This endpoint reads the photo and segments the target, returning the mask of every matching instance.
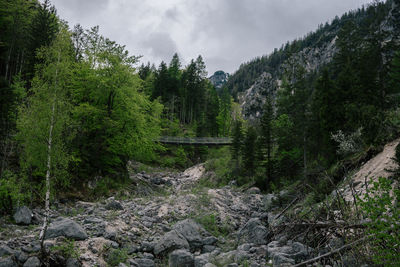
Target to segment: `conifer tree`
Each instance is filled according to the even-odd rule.
[[[272,180],[272,156],[273,136],[273,132],[272,125],[273,127],[274,114],[272,102],[271,97],[268,95],[265,104],[263,108],[263,114],[260,121],[261,127],[261,133],[260,140],[262,148],[260,148],[262,151],[262,156],[266,169],[266,188],[268,188],[269,184]]]

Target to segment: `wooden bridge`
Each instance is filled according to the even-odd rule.
[[[161,143],[165,144],[186,145],[197,145],[216,146],[231,145],[233,140],[229,137],[177,137],[163,136],[157,140]]]

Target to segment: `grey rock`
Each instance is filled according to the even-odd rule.
[[[79,261],[77,260],[79,259],[73,258],[68,258],[66,262],[66,267],[80,267],[81,265]]]
[[[202,249],[202,253],[207,253],[212,252],[218,247],[211,245],[204,245]]]
[[[195,256],[194,261],[194,267],[204,267],[208,262],[209,264],[210,253],[204,253],[206,254],[202,254],[198,256]]]
[[[25,206],[23,206],[18,208],[13,217],[14,217],[15,222],[18,224],[22,224],[27,225],[31,224],[33,215],[31,210],[27,207]]]
[[[238,267],[240,266],[236,263],[232,263],[230,264],[229,264],[225,267]]]
[[[169,232],[168,232],[162,236],[160,240],[155,244],[154,249],[154,254],[157,255],[170,252],[170,251],[181,248],[189,249],[189,244],[187,240],[185,239],[183,235],[174,230],[173,230]]]
[[[169,267],[194,267],[194,258],[192,254],[188,251],[184,249],[180,249],[172,252],[169,256]]]
[[[284,264],[289,264],[293,265],[295,264],[295,260],[288,257],[289,256],[283,253],[277,253],[276,255],[275,253],[272,259],[273,266],[280,266]]]
[[[119,263],[118,267],[129,267],[127,265],[123,263]]]
[[[288,241],[286,245],[282,245],[277,241],[272,241],[267,245],[267,249],[268,257],[273,259],[273,262],[276,262],[276,264],[288,263],[292,263],[302,261],[308,259],[309,253],[313,251],[313,249],[302,244],[297,242]]]
[[[2,257],[12,255],[15,253],[14,250],[9,247],[5,245],[3,246],[1,246],[0,249],[0,257]]]
[[[120,202],[117,201],[113,199],[109,201],[105,207],[108,210],[122,210],[124,209]]]
[[[204,238],[202,242],[204,246],[205,245],[215,245],[213,244],[217,243],[218,239],[217,238],[213,236],[209,236],[209,237]]]
[[[238,235],[238,242],[239,244],[248,243],[253,243],[257,245],[263,245],[268,243],[269,241],[269,231],[262,223],[258,218],[252,218],[239,230]]]
[[[147,242],[145,241],[143,242],[142,243],[140,249],[143,252],[153,252],[155,247],[155,244],[151,242]]]
[[[153,260],[151,259],[144,258],[140,258],[138,259],[130,260],[129,262],[131,266],[138,267],[155,267],[155,264]]]
[[[205,267],[217,267],[217,266],[211,263],[207,263],[207,264],[203,266]]]
[[[70,219],[63,218],[53,222],[49,227],[46,232],[46,239],[53,238],[60,236],[64,236],[75,240],[83,240],[87,239],[87,235],[83,228],[78,224]]]
[[[249,188],[246,192],[249,194],[260,194],[261,192],[261,190],[257,187],[253,187]]]
[[[31,257],[24,263],[23,267],[39,267],[41,263],[40,264],[40,260],[36,257]]]
[[[18,262],[22,263],[26,262],[27,258],[28,260],[28,255],[22,251],[16,251],[14,255],[15,255],[15,256],[18,261]]]
[[[177,232],[181,234],[187,241],[192,249],[201,248],[203,244],[203,236],[210,236],[210,234],[199,224],[193,220],[191,219],[186,219],[182,221],[180,221],[173,226],[173,229]]]
[[[6,257],[8,258],[0,258],[0,267],[18,267],[18,264],[10,257]]]
[[[150,253],[144,252],[143,254],[143,258],[150,259],[154,260],[152,259],[154,259],[154,255]]]

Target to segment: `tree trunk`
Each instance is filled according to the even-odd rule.
[[[46,255],[44,244],[45,235],[48,227],[49,222],[50,210],[50,186],[51,164],[51,157],[52,143],[53,131],[55,120],[55,108],[57,97],[57,86],[58,66],[56,66],[55,78],[54,89],[54,97],[52,105],[51,114],[50,124],[47,147],[48,148],[47,153],[47,162],[46,181],[46,185],[45,208],[45,216],[42,228],[39,237],[41,248],[42,255]],[[59,64],[61,51],[59,51],[58,57],[57,64]]]
[[[50,182],[51,160],[52,138],[52,134],[54,125],[55,107],[55,99],[52,105],[52,110],[50,126],[48,140],[47,166],[46,177],[46,186],[45,207],[45,216],[42,228],[39,237],[41,246],[41,250],[43,254],[45,254],[44,241],[45,235],[48,225],[49,218],[50,212]]]

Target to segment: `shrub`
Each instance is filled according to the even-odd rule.
[[[57,245],[53,247],[51,247],[51,251],[55,253],[59,254],[66,259],[71,258],[78,258],[80,253],[79,254],[79,250],[75,247],[75,244],[73,240],[66,239],[64,242],[59,245]]]
[[[116,249],[108,248],[108,250],[106,254],[106,261],[109,266],[118,266],[119,263],[123,263],[127,261],[129,257],[127,251],[124,249]]]
[[[29,198],[29,193],[27,190],[23,195],[22,190],[22,186],[23,186],[16,175],[10,171],[5,170],[0,178],[0,213],[11,213],[14,207],[22,204],[25,200]]]
[[[367,235],[371,236],[370,240],[372,248],[372,260],[377,264],[382,264],[385,266],[399,266],[400,260],[400,210],[397,205],[397,201],[400,200],[400,190],[396,188],[392,190],[392,183],[389,179],[381,177],[378,181],[372,182],[371,180],[372,187],[368,189],[364,198],[360,200],[362,210],[365,216],[371,220],[367,225]]]

